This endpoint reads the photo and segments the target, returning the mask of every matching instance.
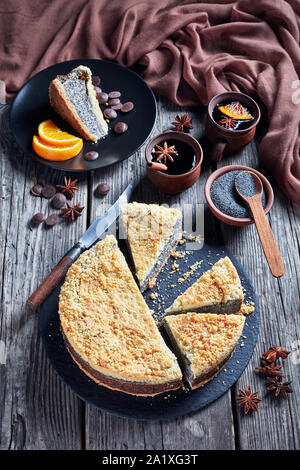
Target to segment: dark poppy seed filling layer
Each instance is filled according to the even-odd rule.
[[[70,73],[66,76],[58,77],[63,86],[66,94],[69,99],[75,108],[80,118],[86,126],[91,134],[95,135],[100,138],[107,134],[105,132],[98,123],[97,119],[95,115],[89,98],[87,93],[86,86],[86,81],[80,77],[82,77],[82,71],[78,70]]]

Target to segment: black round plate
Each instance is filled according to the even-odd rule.
[[[222,371],[212,380],[200,388],[193,391],[185,391],[181,389],[152,397],[138,397],[111,390],[98,385],[86,376],[72,359],[64,345],[60,330],[58,311],[58,298],[60,286],[45,301],[40,310],[40,333],[50,361],[63,381],[68,385],[75,394],[88,403],[93,405],[102,410],[118,416],[140,420],[162,420],[173,419],[201,409],[221,396],[234,384],[246,367],[252,355],[257,339],[259,327],[259,313],[257,300],[250,280],[238,260],[222,246],[205,244],[201,250],[195,250],[189,256],[187,265],[182,258],[176,260],[182,273],[188,270],[187,266],[203,259],[201,268],[195,271],[189,279],[192,283],[205,271],[211,268],[211,263],[215,263],[220,257],[229,256],[234,264],[241,279],[245,292],[245,300],[250,299],[255,303],[255,312],[246,317],[245,325],[241,339],[233,355]],[[151,291],[145,294],[145,299],[151,309],[156,309],[150,297],[151,293],[164,293],[166,301],[166,307],[191,284],[186,282],[180,285],[176,281],[180,273],[170,274],[170,267],[174,260],[170,260],[158,277],[156,285]],[[173,283],[177,285],[173,290],[169,286]],[[179,246],[177,250],[185,248]]]
[[[51,167],[67,171],[85,171],[105,167],[128,158],[140,148],[151,132],[155,122],[157,109],[156,102],[153,92],[141,77],[130,69],[109,61],[85,59],[81,59],[59,63],[40,72],[30,79],[19,91],[12,104],[10,118],[12,132],[16,141],[22,150],[36,160]],[[32,148],[32,137],[37,134],[38,125],[42,120],[51,119],[61,128],[73,134],[78,135],[51,107],[49,103],[49,84],[57,75],[66,74],[79,65],[89,66],[93,74],[102,77],[100,86],[103,90],[108,92],[117,90],[121,92],[121,102],[133,101],[135,108],[127,113],[118,112],[118,117],[109,123],[109,132],[107,136],[96,143],[84,141],[84,147],[80,154],[73,158],[62,162],[45,160],[36,155]],[[118,120],[128,123],[128,129],[124,134],[118,135],[114,133],[113,127]],[[84,161],[83,154],[93,149],[101,155],[94,161]]]

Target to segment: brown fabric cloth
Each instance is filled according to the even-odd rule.
[[[300,84],[297,80],[300,73],[300,0],[241,0],[237,1],[219,0],[203,2],[164,0],[71,0],[7,0],[0,5],[0,79],[5,80],[8,96],[13,96],[27,79],[40,70],[57,62],[77,58],[96,58],[111,59],[128,66],[138,63],[145,65],[144,78],[156,93],[166,96],[181,106],[207,105],[210,98],[217,93],[228,90],[241,91],[258,96],[266,106],[270,128],[260,144],[259,153],[262,164],[272,171],[281,189],[291,199],[300,205],[300,161],[299,156]]]

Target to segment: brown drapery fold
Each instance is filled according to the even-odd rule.
[[[5,82],[8,96],[12,97],[30,76],[48,66],[61,61],[80,58],[99,58],[113,60],[129,67],[137,63],[145,66],[143,76],[154,91],[167,97],[181,106],[205,106],[214,94],[228,90],[241,91],[258,96],[265,105],[268,113],[269,128],[259,147],[260,160],[274,175],[282,191],[300,206],[300,159],[299,154],[300,140],[299,133],[300,111],[300,46],[300,0],[239,0],[235,1],[219,0],[202,2],[166,0],[73,0],[69,2],[62,0],[8,0],[0,5],[0,79]]]

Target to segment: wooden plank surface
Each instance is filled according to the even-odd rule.
[[[73,224],[61,223],[51,229],[30,229],[28,222],[33,214],[40,211],[50,213],[49,201],[28,195],[30,188],[37,178],[51,184],[59,184],[63,174],[37,165],[24,157],[11,138],[8,122],[9,106],[2,106],[1,113],[0,148],[1,188],[1,242],[0,246],[2,287],[1,293],[0,344],[5,344],[6,360],[0,367],[0,449],[191,449],[299,449],[300,438],[299,421],[299,365],[296,360],[299,337],[299,244],[299,208],[290,203],[283,195],[276,191],[274,207],[270,216],[270,221],[281,250],[287,271],[282,279],[276,280],[270,274],[254,227],[237,228],[222,224],[205,209],[206,237],[223,237],[227,247],[239,258],[252,279],[260,302],[261,316],[260,338],[252,360],[236,386],[208,407],[192,415],[167,422],[137,422],[108,415],[81,401],[62,383],[49,363],[40,341],[38,330],[38,316],[25,308],[26,299],[96,216],[102,213],[107,205],[113,203],[132,178],[136,185],[133,198],[139,201],[173,204],[204,203],[203,189],[206,179],[216,166],[209,161],[206,144],[202,173],[197,183],[181,195],[172,197],[162,194],[146,178],[144,160],[144,148],[121,164],[80,177],[80,194],[77,198],[86,208],[83,215]],[[265,381],[253,370],[259,363],[260,354],[271,345],[280,345],[293,350],[284,367],[287,377],[294,379],[293,386],[295,392],[286,400],[275,401],[265,394]],[[264,399],[258,414],[244,416],[236,406],[234,398],[238,387],[245,388],[249,383]],[[163,99],[158,99],[158,119],[152,135],[170,127],[170,122],[174,115],[185,111]],[[227,158],[217,166],[235,162],[258,167],[256,144],[253,142],[237,154]],[[203,143],[204,111],[193,110],[193,135]],[[99,182],[108,182],[112,189],[104,199],[97,199],[92,192]]]

